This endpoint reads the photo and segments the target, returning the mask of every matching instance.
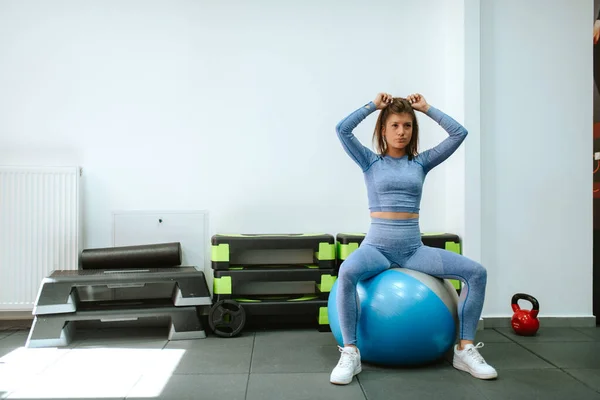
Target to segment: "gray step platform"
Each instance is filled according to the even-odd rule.
[[[164,292],[167,284],[166,296],[171,297],[172,305],[179,307],[188,306],[212,306],[211,298],[204,274],[193,267],[178,267],[176,268],[158,268],[123,270],[56,270],[49,276],[42,280],[33,311],[33,315],[42,315],[62,313],[71,313],[77,310],[77,304],[83,296],[94,300],[94,293],[104,296],[98,300],[142,299],[156,297],[156,293]],[[129,296],[123,296],[124,292],[129,292]]]
[[[150,318],[167,318],[170,322],[168,340],[202,339],[207,336],[195,306],[176,307],[171,305],[156,305],[148,304],[139,306],[112,306],[99,309],[91,309],[68,313],[36,316],[34,320],[27,339],[26,346],[31,348],[42,347],[60,347],[69,345],[75,333],[75,321],[95,321],[106,322],[135,321]]]

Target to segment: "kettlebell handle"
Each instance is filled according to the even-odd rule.
[[[532,313],[534,317],[538,315],[539,309],[539,304],[537,300],[537,299],[530,295],[522,293],[517,293],[512,296],[511,304],[512,308],[515,312],[520,310],[520,308],[518,304],[518,300],[522,299],[528,301],[532,304]]]

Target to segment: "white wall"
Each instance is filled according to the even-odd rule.
[[[447,82],[462,79],[461,63],[445,68],[458,57],[445,51],[448,45],[461,51],[461,36],[442,38],[457,27],[447,15],[448,1],[323,1],[281,2],[266,0],[252,2],[166,1],[79,1],[23,2],[17,0],[0,2],[0,159],[2,164],[82,165],[83,169],[84,223],[84,246],[89,247],[110,246],[112,210],[210,210],[211,232],[316,232],[365,231],[369,220],[362,174],[340,147],[334,128],[338,121],[383,90],[402,96],[417,90],[441,110],[454,110],[460,122],[463,111]],[[422,205],[422,229],[431,231],[450,230],[461,224],[447,226],[445,177],[451,165],[434,170],[428,179]],[[447,135],[426,117],[422,119],[422,149],[435,144]],[[355,131],[363,143],[370,145],[375,114]],[[453,220],[462,221],[463,210],[457,210]]]
[[[418,90],[432,103],[465,124],[471,132],[463,150],[429,175],[423,197],[421,221],[423,230],[456,232],[465,236],[465,254],[483,262],[490,276],[484,316],[510,316],[510,296],[520,290],[539,298],[543,315],[591,315],[591,192],[592,62],[591,45],[592,1],[574,3],[570,0],[481,2],[481,15],[472,11],[475,0],[384,1],[282,2],[263,0],[258,2],[158,1],[94,2],[61,1],[25,3],[16,0],[0,2],[0,160],[1,164],[81,165],[84,169],[84,246],[110,246],[112,210],[210,210],[212,232],[312,232],[365,231],[369,220],[363,180],[360,171],[344,153],[334,133],[335,123],[385,89],[399,96]],[[422,118],[422,150],[442,140],[446,133],[426,118]],[[375,114],[355,131],[364,144],[370,144]]]
[[[488,289],[483,316],[506,316],[511,314],[510,299],[515,292],[529,293],[539,299],[543,316],[590,316],[592,309],[591,287],[592,267],[592,94],[592,43],[593,1],[504,0],[500,2],[481,1],[481,194],[482,230],[481,252],[483,264],[488,268]]]
[[[465,229],[465,147],[471,142],[476,139],[472,133],[472,128],[465,119],[465,72],[467,67],[465,61],[465,0],[456,0],[445,2],[446,27],[444,35],[445,45],[445,55],[446,99],[447,107],[444,111],[450,115],[456,120],[464,125],[470,133],[464,143],[443,165],[446,194],[444,200],[446,221],[445,226],[447,232],[453,232],[459,234],[463,239],[463,244],[467,240]]]
[[[481,217],[481,133],[481,62],[481,7],[480,0],[464,0],[464,35],[465,69],[464,90],[465,124],[469,130],[469,139],[464,146],[464,182],[465,186],[464,197],[464,234],[463,251],[465,255],[481,263],[482,222]]]

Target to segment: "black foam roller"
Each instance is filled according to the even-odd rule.
[[[81,269],[125,269],[148,268],[161,268],[176,267],[181,265],[181,246],[179,242],[172,243],[164,243],[144,245],[89,249],[83,250],[81,256]]]

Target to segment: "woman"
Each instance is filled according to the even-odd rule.
[[[386,93],[379,93],[375,99],[351,114],[337,125],[336,132],[346,152],[362,169],[366,184],[372,225],[361,245],[341,265],[338,278],[337,306],[344,343],[339,362],[331,374],[330,381],[335,384],[347,384],[361,371],[360,352],[356,345],[357,305],[356,288],[358,281],[370,278],[394,265],[418,271],[441,278],[459,279],[465,283],[459,304],[460,341],[454,348],[453,366],[481,379],[492,379],[497,377],[497,371],[487,364],[477,350],[483,343],[474,346],[473,341],[483,305],[487,276],[486,270],[479,264],[461,255],[441,249],[428,247],[422,244],[419,223],[419,210],[424,180],[428,172],[452,155],[468,135],[466,129],[450,117],[427,103],[421,94],[412,94],[405,99],[395,98]],[[438,123],[450,135],[436,146],[420,154],[417,151],[419,128],[414,109],[423,113]],[[353,134],[354,128],[364,119],[376,110],[380,110],[373,136],[377,146],[378,154],[363,146]]]

